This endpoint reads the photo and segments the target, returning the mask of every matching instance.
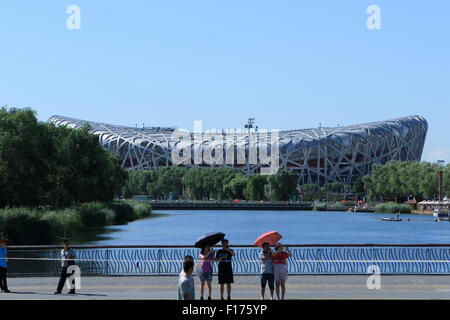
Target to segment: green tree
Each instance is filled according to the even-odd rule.
[[[427,198],[432,198],[436,196],[438,192],[438,178],[439,166],[425,162],[421,163],[417,162],[409,162],[391,161],[384,165],[375,164],[372,167],[371,175],[363,178],[364,189],[368,192],[369,199],[387,198],[391,198],[398,202],[402,202],[411,196],[415,197],[419,200]]]
[[[292,197],[296,195],[297,191],[296,191],[298,176],[294,172],[282,169],[281,169],[274,175],[269,176],[268,180],[271,198],[271,200],[285,201],[292,199]]]
[[[181,167],[160,167],[152,172],[152,181],[147,184],[147,192],[157,198],[167,198],[170,192],[176,192],[180,195],[183,195],[183,178],[186,173],[188,169]]]
[[[300,186],[300,193],[303,201],[307,201],[320,200],[324,198],[325,198],[325,194],[321,191],[318,185],[314,184],[305,184]]]
[[[119,194],[126,179],[126,173],[121,167],[117,157],[100,146],[97,136],[89,133],[89,128],[71,129],[37,121],[34,111],[27,109],[8,109],[4,106],[0,111],[0,191],[0,206],[23,206],[52,205],[59,206],[95,200],[108,201]]]
[[[248,200],[253,200],[257,201],[262,200],[264,199],[265,191],[265,185],[267,184],[267,180],[266,176],[262,175],[254,175],[248,177],[246,185],[243,191],[244,197]]]
[[[141,170],[127,169],[128,178],[123,189],[124,194],[127,198],[133,195],[137,195],[152,194],[152,192],[148,192],[147,188],[147,184],[155,182],[156,178],[152,171],[146,170]]]
[[[189,169],[183,177],[182,182],[186,192],[191,198],[196,199],[205,199],[209,198],[212,192],[213,188],[213,183],[212,176],[210,168]]]
[[[352,192],[356,194],[365,192],[366,191],[364,187],[364,183],[362,177],[359,177],[355,178],[352,184],[350,189],[351,191]]]
[[[244,194],[244,190],[246,187],[248,182],[248,178],[244,177],[241,173],[236,175],[231,176],[231,180],[225,182],[223,186],[223,191],[227,199],[243,199],[245,198]]]
[[[221,200],[227,197],[224,190],[224,185],[230,180],[229,177],[233,178],[238,174],[238,170],[231,168],[220,167],[216,168],[212,168],[210,173],[212,180],[212,185],[211,196],[217,199]]]

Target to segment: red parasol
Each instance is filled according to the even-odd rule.
[[[270,245],[272,246],[276,244],[282,237],[277,231],[270,231],[268,232],[267,232],[258,237],[254,243],[255,246],[262,247],[262,244],[266,242]]]

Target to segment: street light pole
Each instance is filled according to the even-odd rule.
[[[444,189],[443,191],[444,186],[443,181],[444,170],[444,166],[445,160],[437,160],[438,163],[441,167],[439,171],[439,202],[443,203],[443,197]]]

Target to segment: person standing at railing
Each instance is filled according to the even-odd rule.
[[[270,244],[266,242],[262,244],[263,251],[259,255],[261,263],[261,267],[260,271],[261,275],[261,299],[264,300],[265,298],[265,288],[268,283],[271,298],[273,301],[274,293],[274,267],[273,263],[274,261],[271,248],[270,250]]]
[[[232,257],[236,255],[233,250],[228,246],[229,243],[227,239],[222,239],[222,249],[218,250],[216,254],[216,261],[219,261],[218,268],[218,282],[220,286],[220,291],[221,299],[224,300],[224,286],[227,285],[227,299],[230,300],[231,298],[231,285],[234,281],[233,277],[232,262]]]
[[[276,288],[276,293],[278,300],[282,300],[284,300],[286,288],[285,290],[285,283],[287,279],[287,258],[291,257],[292,253],[290,251],[286,246],[282,246],[281,244],[277,244],[275,248],[275,252],[273,253],[274,263],[274,277]],[[281,289],[281,299],[280,298],[280,287]]]
[[[206,245],[201,251],[199,256],[200,260],[201,269],[200,278],[201,283],[200,288],[200,293],[201,295],[200,300],[204,300],[203,296],[204,292],[205,283],[207,284],[208,290],[208,300],[211,300],[212,288],[211,284],[212,280],[212,261],[214,260],[215,252],[210,245]]]
[[[6,244],[7,240],[5,238],[1,238],[0,241],[0,284],[1,292],[4,293],[10,293],[10,292],[7,285],[7,251]]]
[[[180,274],[183,274],[184,272],[184,263],[187,262],[192,261],[190,262],[194,263],[194,258],[190,255],[186,255],[183,260],[182,270],[181,270]],[[195,263],[194,265],[194,271],[195,269]]]
[[[61,272],[60,277],[57,288],[55,294],[61,294],[65,283],[67,279],[70,275],[68,273],[68,268],[73,265],[75,265],[75,260],[76,256],[75,252],[71,247],[70,249],[70,244],[68,240],[64,240],[64,247],[61,251],[60,256],[61,254]],[[72,287],[70,291],[67,293],[71,294],[75,294],[75,285],[76,284],[72,283]],[[73,282],[76,280],[72,280]]]
[[[178,300],[195,300],[195,293],[194,280],[192,275],[194,267],[194,261],[192,256],[185,256],[183,263],[183,271],[180,273],[178,285],[178,294],[177,296]]]

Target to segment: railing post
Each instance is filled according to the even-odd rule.
[[[159,248],[157,252],[158,252],[157,257],[158,255],[157,264],[157,272],[159,276],[161,273],[161,248]]]
[[[106,260],[105,264],[106,268],[106,276],[110,275],[109,274],[109,249],[106,249],[105,256]]]
[[[319,248],[316,249],[316,253],[315,257],[316,255],[315,263],[316,267],[315,269],[315,273],[319,272],[319,270],[317,270],[321,268],[320,260],[321,256],[320,252],[321,254],[321,249]]]

